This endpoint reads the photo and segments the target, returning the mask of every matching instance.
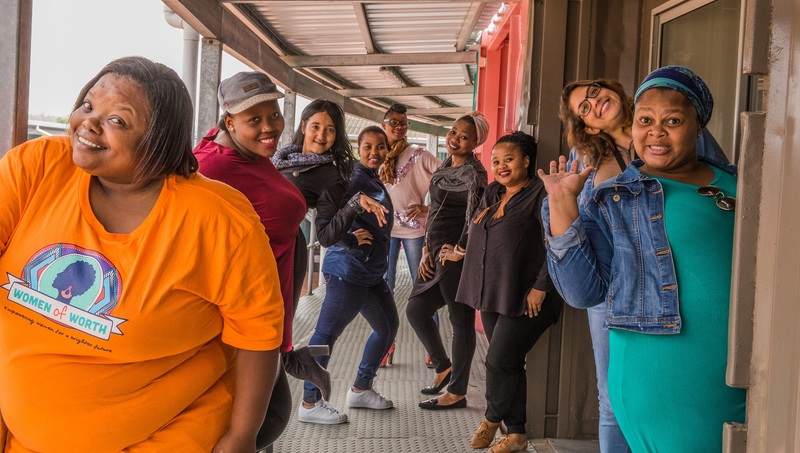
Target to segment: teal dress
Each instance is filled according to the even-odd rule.
[[[734,212],[719,209],[712,198],[699,195],[696,186],[658,178],[663,187],[665,200],[665,223],[677,275],[682,331],[675,335],[645,334],[615,329],[610,330],[610,357],[608,383],[611,404],[623,433],[634,453],[653,452],[708,453],[721,451],[723,422],[745,422],[745,390],[728,387],[725,382],[734,218]],[[736,196],[736,178],[713,167],[715,177],[711,184],[720,188],[725,195]]]

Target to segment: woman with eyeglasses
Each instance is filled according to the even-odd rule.
[[[562,89],[559,110],[559,115],[563,124],[568,145],[572,147],[567,163],[568,169],[572,161],[577,161],[579,171],[588,166],[593,167],[581,194],[582,198],[588,197],[595,185],[622,173],[635,157],[631,146],[633,139],[631,132],[633,117],[633,101],[617,80],[597,79],[572,82]],[[596,368],[599,405],[599,442],[602,453],[623,453],[631,451],[620,430],[608,399],[607,379],[608,363],[608,331],[604,327],[608,305],[601,303],[587,310]],[[727,158],[709,131],[704,128],[696,143],[698,156],[704,156],[719,163],[728,163]]]
[[[440,160],[423,147],[408,143],[406,136],[408,129],[407,106],[395,103],[391,105],[384,115],[382,126],[388,137],[390,149],[385,163],[381,167],[379,176],[388,189],[394,206],[392,236],[390,241],[389,262],[386,278],[390,290],[394,292],[396,277],[396,268],[401,246],[405,253],[412,283],[420,262],[429,208],[425,203],[431,177],[440,164]],[[393,344],[388,355],[383,359],[381,366],[392,363],[395,346]],[[430,360],[428,356],[425,363],[430,367]]]
[[[605,325],[609,330],[608,393],[618,423],[631,449],[636,452],[721,451],[723,422],[744,422],[745,390],[726,387],[725,376],[734,218],[737,167],[698,158],[697,140],[711,116],[714,102],[706,84],[688,68],[670,65],[650,73],[636,91],[632,130],[633,147],[638,156],[621,174],[591,187],[585,197],[580,194],[594,169],[591,165],[579,172],[577,160],[568,167],[564,157],[550,164],[550,175],[539,172],[549,195],[543,207],[550,273],[554,283],[569,304],[581,308],[605,304]]]

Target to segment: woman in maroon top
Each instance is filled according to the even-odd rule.
[[[252,203],[267,233],[277,264],[285,310],[283,342],[280,348],[282,361],[288,373],[299,379],[314,382],[326,397],[330,391],[330,378],[327,372],[318,365],[307,348],[294,349],[292,343],[292,325],[294,310],[294,275],[295,243],[300,223],[305,216],[306,206],[302,193],[281,175],[270,160],[277,150],[278,141],[285,124],[277,100],[284,96],[267,76],[258,72],[241,72],[221,82],[218,93],[219,103],[224,112],[218,125],[210,130],[193,151],[200,165],[200,172],[206,176],[223,182],[242,192]],[[276,405],[285,404],[292,409],[287,380],[278,378],[265,425],[272,425],[272,433],[280,434],[288,421],[288,414],[276,414]],[[270,416],[278,417],[279,421],[270,421]]]
[[[283,96],[266,75],[256,72],[238,74],[222,82],[219,91],[220,104],[225,111],[219,125],[211,129],[195,148],[194,153],[200,164],[200,172],[206,176],[223,182],[242,192],[254,206],[270,239],[270,243],[277,262],[285,308],[284,334],[281,349],[282,353],[292,350],[292,340],[294,248],[297,231],[306,211],[306,206],[302,194],[276,170],[270,159],[277,149],[278,140],[284,128],[284,121],[277,100]],[[247,93],[244,99],[236,98],[229,100],[231,93],[245,92],[237,87],[249,83],[262,83],[265,89]]]

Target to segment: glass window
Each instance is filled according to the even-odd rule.
[[[683,3],[678,7],[659,14],[654,19],[661,28],[655,31],[659,39],[655,47],[657,53],[654,57],[655,68],[667,65],[680,65],[688,67],[697,73],[708,84],[714,99],[714,112],[708,127],[730,159],[734,156],[737,118],[739,107],[739,79],[741,72],[739,68],[740,16],[741,0],[697,0]]]

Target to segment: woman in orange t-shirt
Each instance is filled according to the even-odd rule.
[[[283,306],[275,261],[259,218],[245,197],[229,187],[196,174],[197,162],[191,151],[191,97],[177,74],[165,66],[137,56],[112,61],[82,89],[71,114],[69,137],[47,137],[22,144],[0,159],[0,274],[9,280],[0,284],[0,412],[7,429],[4,451],[110,452],[124,450],[151,451],[155,449],[188,452],[254,451],[276,374],[283,321]]]

